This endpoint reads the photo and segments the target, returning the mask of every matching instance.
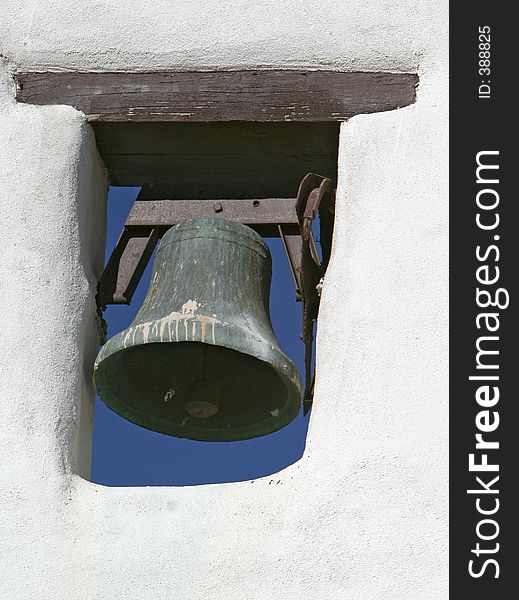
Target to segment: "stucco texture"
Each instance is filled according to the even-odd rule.
[[[0,495],[0,598],[10,600],[129,600],[174,598],[180,600],[380,600],[436,600],[447,597],[448,338],[447,1],[322,1],[318,3],[234,0],[128,2],[51,0],[45,2],[4,0],[0,8],[0,301]],[[232,68],[288,68],[413,71],[421,75],[417,103],[402,110],[356,117],[341,125],[336,227],[332,259],[324,286],[318,333],[316,394],[305,453],[301,460],[273,476],[247,482],[179,488],[107,488],[88,482],[93,394],[90,375],[98,343],[94,296],[103,256],[107,180],[85,117],[71,108],[17,105],[10,76],[14,70],[79,70],[228,69]]]

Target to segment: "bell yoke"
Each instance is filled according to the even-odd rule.
[[[150,286],[144,302],[130,327],[111,338],[101,349],[94,367],[95,385],[101,400],[121,416],[143,427],[178,437],[209,441],[231,441],[251,438],[274,432],[291,422],[298,415],[302,396],[300,375],[295,365],[280,349],[270,323],[269,300],[271,277],[271,255],[260,234],[243,224],[219,218],[188,219],[171,228],[163,237],[156,254]]]

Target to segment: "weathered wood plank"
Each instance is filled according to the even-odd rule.
[[[310,71],[228,71],[224,72],[83,73],[77,72],[19,72],[16,76],[19,102],[38,104],[68,104],[84,112],[91,122],[166,122],[254,121],[265,122],[296,121],[309,122],[342,121],[356,114],[390,110],[413,103],[418,76],[410,73]]]
[[[98,148],[108,169],[112,185],[144,186],[140,198],[181,200],[186,199],[295,197],[301,179],[310,171],[336,180],[339,123],[142,123],[94,123]]]

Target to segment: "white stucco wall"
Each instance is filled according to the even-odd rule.
[[[448,228],[447,119],[447,2],[443,0],[281,2],[273,0],[232,0],[129,2],[125,0],[49,0],[45,2],[4,0],[0,7],[0,235],[0,496],[0,597],[9,600],[223,599],[275,600],[436,600],[447,597],[447,402],[448,398],[447,311]],[[332,262],[326,279],[319,322],[317,387],[305,454],[300,461],[276,475],[251,482],[183,488],[108,488],[88,483],[92,396],[90,373],[97,342],[94,315],[95,284],[102,260],[106,183],[91,131],[80,113],[68,107],[37,107],[15,104],[8,74],[14,69],[76,69],[80,70],[261,68],[418,71],[421,81],[417,104],[398,111],[356,117],[341,126],[336,229]]]

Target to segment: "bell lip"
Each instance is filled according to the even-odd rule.
[[[164,434],[183,439],[212,442],[231,442],[261,437],[280,430],[294,420],[298,415],[302,405],[302,385],[299,371],[291,359],[278,348],[268,346],[275,357],[274,363],[256,354],[249,354],[229,343],[214,343],[210,341],[186,340],[151,340],[146,343],[137,343],[127,348],[121,347],[112,352],[108,350],[103,352],[112,341],[123,337],[123,332],[119,332],[100,351],[94,367],[94,386],[101,401],[112,410],[129,421],[144,428]],[[214,429],[200,430],[195,427],[183,426],[158,417],[151,417],[145,412],[132,408],[113,394],[98,380],[98,376],[102,376],[102,363],[105,359],[113,357],[122,352],[129,351],[133,348],[152,343],[193,343],[193,342],[222,347],[250,356],[262,361],[275,370],[285,387],[287,398],[283,408],[278,415],[236,429]]]
[[[253,248],[242,241],[242,245],[247,247],[254,251],[260,248],[265,252],[270,261],[272,260],[268,246],[260,234],[259,234],[250,227],[239,222],[223,218],[207,217],[200,217],[185,220],[170,228],[163,236],[157,250],[157,254],[165,249],[172,244],[189,239],[203,238],[208,239],[226,239],[221,235],[211,235],[211,230],[237,235],[251,242],[254,246]],[[236,239],[228,239],[229,242],[236,243]]]
[[[280,430],[293,421],[298,416],[302,403],[295,404],[287,400],[287,408],[277,417],[271,417],[244,427],[232,429],[212,429],[202,430],[195,427],[182,426],[157,417],[151,417],[146,413],[132,408],[111,394],[109,399],[100,397],[104,404],[118,415],[135,424],[146,429],[177,438],[208,442],[230,442],[247,440],[265,436]]]

